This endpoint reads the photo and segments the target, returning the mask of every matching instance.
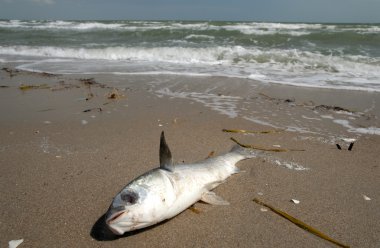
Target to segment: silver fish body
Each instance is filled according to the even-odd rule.
[[[116,195],[106,215],[106,225],[116,234],[121,235],[126,232],[150,226],[175,216],[194,204],[198,201],[201,200],[207,203],[218,205],[228,205],[229,203],[211,191],[213,189],[223,182],[231,175],[239,172],[239,169],[234,165],[239,161],[245,159],[254,157],[255,155],[252,150],[236,146],[229,152],[220,156],[207,159],[198,163],[190,164],[172,165],[172,160],[170,151],[162,134],[161,138],[160,153],[160,168],[153,169],[140,176],[132,181]]]

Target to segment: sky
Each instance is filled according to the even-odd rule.
[[[77,20],[197,20],[253,21],[280,22],[319,22],[370,23],[380,23],[380,0],[0,0],[0,19]]]

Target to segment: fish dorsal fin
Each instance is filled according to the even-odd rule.
[[[172,156],[169,148],[167,144],[165,138],[164,133],[162,130],[160,141],[160,148],[159,152],[160,166],[161,169],[164,169],[169,171],[173,171],[173,169],[174,169]]]

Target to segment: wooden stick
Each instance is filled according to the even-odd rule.
[[[268,134],[281,132],[283,130],[273,130],[257,131],[242,130],[238,129],[222,129],[223,132],[236,133],[243,133],[260,134]]]
[[[272,148],[266,148],[258,146],[253,145],[249,145],[243,144],[236,140],[235,138],[231,137],[230,139],[239,145],[245,148],[247,148],[259,150],[265,151],[280,152],[298,151],[306,151],[304,150],[290,149]]]
[[[267,208],[286,219],[290,221],[301,228],[311,233],[336,245],[340,247],[349,248],[349,246],[343,244],[333,239],[314,228],[299,220],[282,211],[275,208],[267,204],[256,198],[254,198],[253,201],[260,205],[261,205]]]

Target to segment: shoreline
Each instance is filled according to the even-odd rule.
[[[139,246],[144,247],[204,247],[212,244],[216,247],[229,247],[238,245],[242,247],[335,247],[329,243],[317,238],[252,202],[255,196],[298,218],[341,242],[354,247],[373,247],[380,243],[376,231],[380,229],[378,207],[380,182],[378,178],[379,173],[380,136],[349,132],[349,128],[333,120],[345,120],[355,129],[379,126],[378,116],[380,94],[342,93],[257,84],[249,80],[214,78],[137,76],[117,77],[106,75],[97,75],[89,81],[89,75],[51,75],[20,71],[10,78],[6,71],[0,70],[1,85],[10,87],[0,88],[1,137],[0,150],[2,173],[0,183],[1,208],[0,245],[6,247],[9,241],[23,238],[25,247],[51,246],[112,247]],[[231,206],[223,207],[195,203],[199,213],[189,210],[162,224],[119,238],[107,238],[105,231],[101,229],[101,217],[107,209],[114,195],[133,178],[158,165],[159,133],[164,129],[176,163],[191,162],[204,159],[213,150],[217,155],[229,150],[233,143],[229,140],[231,136],[246,144],[307,150],[303,152],[269,153],[262,157],[241,162],[237,166],[245,171],[230,178],[214,191],[230,202]],[[274,134],[254,134],[250,135],[223,133],[221,129],[272,130],[277,128],[285,131]],[[352,151],[348,151],[342,137],[357,138]],[[18,88],[22,84],[48,87],[23,90]],[[322,105],[341,108],[346,111],[316,107]],[[334,142],[339,142],[344,149],[338,151]],[[110,98],[115,87],[117,89],[115,98]],[[300,200],[300,204],[291,203],[291,199]]]

